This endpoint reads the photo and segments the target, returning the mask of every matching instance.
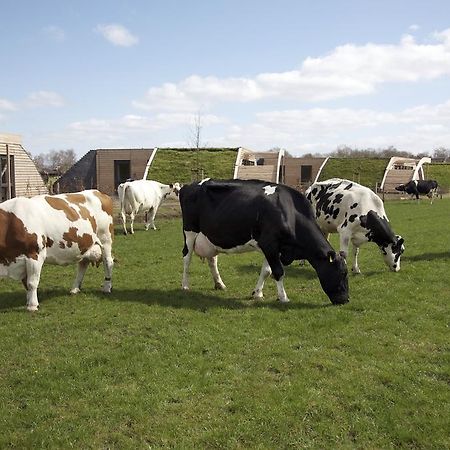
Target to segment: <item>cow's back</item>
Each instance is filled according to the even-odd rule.
[[[110,197],[96,190],[89,190],[71,194],[43,195],[30,198],[19,197],[3,203],[0,208],[14,217],[15,229],[9,231],[10,237],[14,236],[16,246],[20,246],[23,241],[33,235],[40,253],[45,249],[46,258],[51,262],[62,264],[70,263],[85,256],[89,259],[89,252],[95,244],[103,245],[103,242],[111,242],[114,234],[112,213],[113,209],[112,201]],[[22,224],[26,231],[26,235],[21,231],[17,224]],[[97,249],[95,259],[100,254]]]
[[[360,223],[356,219],[362,215],[366,215],[370,210],[374,211],[381,217],[385,217],[385,213],[383,204],[380,198],[372,191],[368,188],[352,181],[341,179],[332,179],[322,182],[317,182],[311,185],[306,194],[314,209],[316,214],[316,218],[320,226],[324,231],[331,232],[336,232],[340,226],[344,224],[351,227]]]

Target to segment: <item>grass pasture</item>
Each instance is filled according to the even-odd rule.
[[[286,288],[292,302],[288,306],[277,305],[275,284],[268,279],[263,302],[248,298],[259,274],[261,255],[255,254],[221,256],[218,263],[228,290],[214,292],[207,264],[193,258],[190,292],[180,291],[182,234],[180,218],[156,220],[159,230],[146,232],[138,224],[136,235],[124,237],[116,226],[114,288],[110,296],[101,295],[102,269],[88,268],[82,294],[68,296],[75,268],[46,266],[40,282],[40,311],[32,315],[24,310],[25,294],[21,283],[0,279],[0,448],[306,448],[329,449],[450,448],[448,421],[450,369],[448,324],[450,292],[450,199],[442,199],[429,206],[429,202],[395,201],[385,205],[395,232],[404,236],[406,249],[400,273],[389,272],[373,244],[364,245],[360,254],[361,276],[350,276],[351,303],[337,308],[328,302],[311,267],[287,267]]]

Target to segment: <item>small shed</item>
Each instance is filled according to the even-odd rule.
[[[0,183],[0,202],[18,196],[22,196],[31,197],[36,195],[48,193],[48,190],[31,157],[22,145],[21,135],[0,133],[0,172],[1,176]]]
[[[240,148],[236,160],[234,178],[245,179],[257,179],[286,184],[298,190],[304,190],[317,180],[321,171],[328,160],[328,157],[297,157],[287,156],[283,148],[275,151],[258,152],[243,148]]]
[[[284,150],[282,149],[275,151],[257,152],[240,147],[236,159],[234,175],[234,179],[242,179],[246,180],[251,179],[257,179],[272,182],[283,182],[283,166]]]
[[[285,156],[284,161],[284,170],[283,168],[284,178],[283,183],[302,191],[306,190],[313,182],[317,181],[323,168],[328,161],[328,157],[297,157]]]
[[[386,193],[398,193],[395,189],[395,187],[401,184],[405,184],[412,180],[424,180],[423,164],[427,163],[431,163],[431,158],[425,157],[419,159],[398,157],[392,157],[387,165],[379,190]]]
[[[92,150],[87,153],[64,174],[58,179],[54,186],[54,191],[59,192],[74,192],[86,189],[97,189],[109,195],[113,195],[117,193],[117,188],[119,184],[129,179],[141,179],[147,177],[148,170],[155,155],[157,150],[156,148],[130,149],[98,149]]]

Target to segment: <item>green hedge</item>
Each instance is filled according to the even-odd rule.
[[[198,152],[193,149],[158,149],[155,157],[148,173],[148,179],[156,180],[165,183],[172,183],[177,181],[181,183],[189,183],[196,179],[196,172],[197,167],[202,168],[204,177],[228,179],[233,177],[235,163],[238,149],[225,148],[227,149],[212,148],[210,149],[200,149]]]
[[[319,178],[319,181],[323,181],[331,178],[342,178],[351,180],[359,183],[372,189],[374,189],[377,182],[381,184],[385,169],[389,161],[389,158],[330,158],[324,167]]]
[[[440,187],[448,191],[450,188],[450,164],[426,164],[422,167],[424,167],[424,174],[426,179],[433,179],[437,181]]]

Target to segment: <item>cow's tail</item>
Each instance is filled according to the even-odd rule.
[[[124,188],[123,199],[123,208],[126,213],[137,212],[137,204],[130,185],[126,184]]]

